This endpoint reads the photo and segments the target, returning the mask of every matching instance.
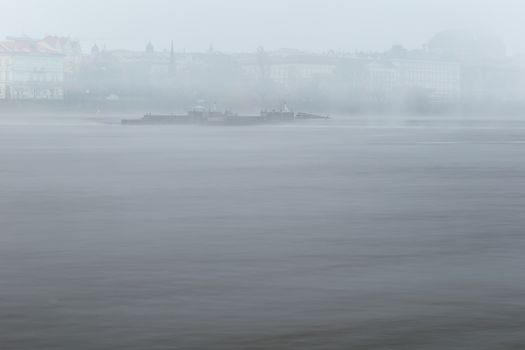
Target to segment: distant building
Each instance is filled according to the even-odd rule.
[[[271,80],[284,86],[289,87],[294,84],[317,79],[322,79],[330,76],[335,72],[336,63],[322,56],[300,56],[298,57],[290,57],[274,58],[270,61],[269,72],[269,76]]]
[[[148,42],[144,51],[118,50],[106,50],[100,51],[96,44],[91,51],[91,62],[95,65],[103,65],[111,62],[123,72],[127,72],[132,77],[140,80],[133,83],[145,84],[164,81],[170,78],[173,73],[175,62],[173,56],[173,52],[156,52],[151,42]]]
[[[48,43],[27,38],[11,38],[0,43],[0,99],[27,100],[37,100],[41,99],[60,100],[64,98],[64,69],[65,55],[64,53]]]
[[[284,49],[278,51],[266,53],[260,50],[257,55],[238,55],[239,61],[245,73],[253,77],[259,77],[264,76],[274,82],[286,88],[309,81],[323,79],[332,76],[336,68],[337,58],[327,55],[308,54],[301,51],[288,49]]]
[[[428,52],[433,55],[451,60],[462,62],[475,62],[497,61],[503,59],[506,55],[506,51],[504,43],[498,38],[492,35],[485,33],[480,33],[465,31],[443,31],[433,36],[426,45]]]
[[[461,71],[459,63],[435,60],[413,59],[393,59],[391,62],[397,69],[399,80],[399,87],[405,91],[418,90],[428,98],[430,102],[438,104],[453,104],[459,102],[461,94]]]
[[[446,31],[437,34],[427,43],[428,52],[433,55],[448,60],[453,60],[460,63],[461,69],[461,79],[462,83],[461,96],[464,101],[473,103],[500,102],[512,101],[523,99],[521,70],[521,66],[507,56],[504,43],[498,38],[489,34],[464,31]]]
[[[154,54],[155,50],[153,45],[150,40],[147,45],[145,49],[145,53],[149,55]]]
[[[368,92],[386,94],[391,93],[400,85],[400,74],[399,67],[395,65],[391,62],[378,60],[375,60],[367,63],[366,82],[365,88]]]
[[[353,98],[391,100],[408,98],[417,96],[425,99],[430,103],[439,105],[444,104],[453,104],[458,102],[461,94],[461,69],[458,63],[434,59],[425,56],[411,55],[375,55],[367,57],[347,58],[342,60],[336,71],[337,78],[341,81],[345,82]]]
[[[66,80],[71,79],[80,71],[83,57],[79,41],[74,41],[67,37],[47,36],[46,37],[38,41],[39,45],[47,50],[56,52],[56,53],[64,55],[64,72]]]

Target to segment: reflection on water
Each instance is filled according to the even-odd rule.
[[[525,198],[525,129],[411,128],[360,128],[329,126],[218,128],[194,127],[125,127],[93,124],[36,126],[4,125],[0,130],[0,339],[3,349],[504,349],[519,348],[525,343],[525,254],[524,222]]]

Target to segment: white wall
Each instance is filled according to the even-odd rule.
[[[10,55],[5,55],[0,60],[3,64],[0,67],[0,98],[4,99],[8,98],[13,99],[63,99],[64,93],[63,89],[64,75],[64,57],[59,55],[27,54],[14,53]],[[9,95],[5,92],[9,88]]]

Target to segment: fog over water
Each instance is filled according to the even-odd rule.
[[[360,127],[337,122],[283,126],[235,127],[130,127],[92,122],[62,124],[56,120],[40,126],[5,124],[0,128],[0,342],[3,349],[499,349],[517,349],[524,345],[524,266],[523,210],[525,205],[523,151],[525,136],[524,128],[392,127]]]
[[[0,0],[0,350],[525,350],[525,41],[524,0],[251,0]]]

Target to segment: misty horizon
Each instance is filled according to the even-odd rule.
[[[0,0],[0,325],[0,350],[525,350],[525,162],[525,0]]]
[[[211,43],[220,52],[251,52],[261,45],[267,49],[294,48],[312,52],[341,51],[382,51],[393,45],[402,45],[410,49],[420,48],[436,33],[446,30],[456,30],[486,33],[499,38],[504,42],[509,54],[513,55],[525,52],[525,44],[520,35],[525,27],[518,15],[523,8],[522,2],[512,0],[498,1],[422,1],[408,0],[395,1],[377,0],[372,2],[331,0],[323,1],[321,5],[315,2],[305,3],[294,0],[261,2],[232,0],[218,2],[209,0],[194,1],[189,5],[179,1],[154,0],[118,1],[105,2],[97,0],[86,3],[74,1],[64,2],[53,0],[44,2],[32,0],[8,1],[4,4],[4,12],[11,14],[0,24],[0,37],[9,35],[39,37],[50,35],[68,36],[83,43],[83,49],[88,50],[93,44],[104,45],[109,49],[122,49],[141,50],[149,40],[157,47],[168,49],[172,40],[177,51],[205,51]]]

